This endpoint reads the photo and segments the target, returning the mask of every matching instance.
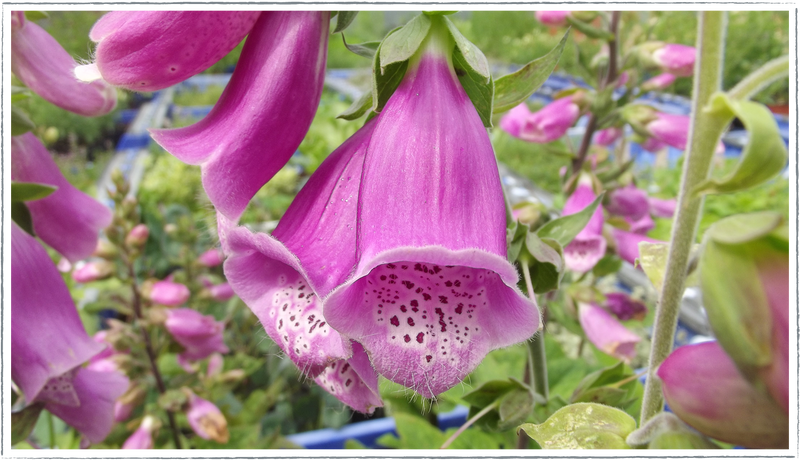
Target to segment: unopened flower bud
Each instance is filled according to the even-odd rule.
[[[653,52],[652,58],[655,63],[665,71],[677,76],[687,77],[693,75],[696,56],[696,49],[691,46],[676,44],[667,44]]]
[[[235,369],[222,373],[220,376],[220,381],[225,382],[231,383],[240,381],[246,377],[246,375],[243,369]]]
[[[198,262],[202,265],[208,267],[213,267],[222,264],[225,258],[224,254],[221,250],[216,248],[213,248],[206,251],[198,257]]]
[[[600,145],[604,146],[608,146],[612,144],[618,140],[623,134],[622,128],[610,127],[599,131],[595,133],[594,138],[594,143]]]
[[[235,294],[230,284],[228,282],[212,286],[209,288],[210,296],[215,300],[220,301],[224,301],[228,300],[234,296]]]
[[[223,356],[219,353],[213,353],[209,358],[207,366],[206,376],[211,377],[219,373],[222,369],[224,364],[224,360]]]
[[[654,91],[666,89],[668,87],[676,80],[676,76],[670,73],[662,73],[642,83],[641,88],[642,91]]]
[[[189,290],[185,285],[165,280],[153,283],[146,295],[153,303],[169,306],[177,306],[186,302],[191,295]]]
[[[124,216],[131,217],[135,212],[138,205],[138,200],[133,197],[126,197],[121,204],[121,209]]]
[[[566,25],[566,18],[570,15],[570,11],[536,11],[535,14],[536,19],[540,21],[543,24],[551,26],[562,26]]]
[[[152,432],[153,434],[155,422],[152,416],[146,416],[137,430],[126,440],[122,446],[122,449],[152,449],[153,445]]]
[[[132,228],[126,237],[125,242],[126,245],[133,248],[139,248],[143,246],[146,242],[149,236],[149,231],[148,227],[144,224],[138,224]]]
[[[197,396],[192,393],[189,397],[189,407],[186,415],[190,425],[196,434],[202,438],[213,440],[220,443],[227,443],[229,439],[229,434],[226,419],[218,408],[212,403]]]
[[[110,277],[114,272],[114,265],[108,261],[93,261],[81,265],[74,270],[72,274],[73,280],[79,283],[86,283],[106,279]]]
[[[116,246],[108,240],[100,238],[98,242],[94,252],[92,255],[98,257],[109,260],[115,259],[118,254],[118,250]]]

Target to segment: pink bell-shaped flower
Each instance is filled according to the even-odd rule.
[[[95,52],[95,67],[104,80],[113,85],[136,91],[156,91],[180,82],[208,68],[230,52],[250,31],[261,13],[254,11],[114,11],[106,14],[98,20],[88,35],[97,45]]]
[[[153,441],[152,437],[155,421],[152,416],[147,415],[143,420],[140,425],[128,439],[123,444],[121,448],[124,449],[153,449]]]
[[[85,116],[98,116],[110,112],[116,106],[116,90],[103,82],[97,81],[89,83],[78,81],[73,72],[77,64],[74,60],[54,38],[38,25],[26,19],[23,11],[13,11],[12,16],[11,39],[11,68],[14,75],[34,92],[49,102],[63,109]]]
[[[330,364],[314,379],[321,387],[358,412],[371,414],[375,408],[383,406],[378,387],[378,377],[370,362],[369,358],[361,345],[355,341],[351,342],[353,354],[349,359],[338,360]]]
[[[677,204],[677,199],[662,199],[650,197],[648,198],[649,204],[650,214],[659,218],[672,218],[675,212]]]
[[[528,142],[541,143],[546,143],[554,141],[565,135],[567,131],[577,120],[580,114],[581,109],[573,100],[573,95],[563,97],[552,102],[541,109],[527,117],[520,129],[519,138]]]
[[[223,340],[224,323],[216,321],[213,316],[205,316],[195,310],[188,308],[168,309],[165,326],[176,341],[184,347],[184,351],[178,356],[187,361],[196,361],[207,357],[216,352],[225,353],[229,351]]]
[[[138,248],[142,247],[146,242],[149,236],[149,228],[144,224],[138,224],[132,228],[126,237],[125,242],[127,246]]]
[[[621,321],[627,321],[632,319],[643,320],[647,313],[647,308],[644,303],[634,300],[626,294],[619,292],[615,292],[606,294],[606,298],[605,307]]]
[[[203,439],[212,440],[223,444],[228,442],[229,438],[229,434],[226,420],[224,416],[216,405],[191,393],[189,395],[189,405],[186,416],[191,427],[196,434]]]
[[[515,137],[520,137],[520,133],[525,122],[531,113],[526,103],[523,102],[506,113],[501,119],[499,125],[502,130]]]
[[[57,187],[56,191],[42,199],[26,202],[31,214],[34,232],[46,243],[73,263],[91,255],[97,246],[99,230],[111,224],[112,211],[70,184],[62,174],[48,151],[35,135],[29,132],[20,136],[11,137],[11,177],[14,181],[39,183]]]
[[[358,202],[357,237],[357,264],[350,280],[332,292],[324,302],[324,316],[338,332],[362,344],[378,372],[393,381],[409,387],[429,398],[454,386],[475,369],[488,351],[530,339],[540,325],[537,306],[517,289],[518,273],[506,259],[505,205],[492,147],[477,111],[457,79],[451,60],[454,45],[444,24],[434,17],[428,37],[410,60],[406,74],[378,117],[366,154]]]
[[[184,304],[189,298],[191,294],[189,290],[185,285],[167,280],[163,280],[154,283],[146,294],[151,301],[157,304],[168,306],[178,306]]]
[[[216,210],[235,222],[257,191],[284,166],[301,142],[307,132],[320,101],[324,78],[330,13],[307,11],[276,11],[261,14],[245,44],[233,75],[220,99],[209,114],[199,122],[183,128],[151,131],[153,139],[183,162],[202,165],[202,179],[204,188]]]
[[[625,221],[630,225],[629,232],[641,235],[645,235],[651,230],[655,228],[655,223],[649,214],[646,214],[637,220],[633,220],[633,219],[629,217],[625,217]]]
[[[630,183],[629,185],[619,188],[611,192],[609,197],[608,204],[604,207],[609,213],[630,218],[635,221],[640,219],[649,213],[649,205],[647,193]]]
[[[696,56],[696,50],[694,47],[677,44],[667,44],[662,47],[654,51],[652,55],[653,60],[665,71],[676,76],[687,77],[693,75]]]
[[[105,279],[111,276],[114,270],[114,265],[107,261],[92,261],[87,263],[79,262],[72,274],[73,280],[79,283],[85,283]]]
[[[657,243],[661,241],[642,235],[618,229],[619,228],[612,228],[612,236],[616,246],[616,250],[619,257],[628,262],[635,265],[635,261],[639,256],[639,243],[644,242]]]
[[[612,144],[622,137],[623,131],[621,128],[611,127],[596,132],[593,139],[595,144],[604,146],[608,146]]]
[[[789,418],[780,406],[772,399],[752,386],[739,372],[735,364],[716,341],[683,346],[675,350],[658,368],[657,375],[662,382],[665,400],[671,411],[688,424],[707,436],[726,442],[750,448],[770,448],[777,449],[789,447]]]
[[[226,282],[216,285],[214,285],[209,288],[209,292],[211,296],[214,300],[220,301],[224,301],[228,300],[234,296],[235,294],[230,284]]]
[[[587,224],[564,249],[564,261],[567,268],[576,272],[583,273],[592,269],[605,254],[606,248],[606,242],[602,235],[603,224],[604,220],[602,207],[598,206]],[[580,178],[576,189],[566,202],[563,210],[562,215],[570,215],[581,211],[592,203],[596,198],[591,179],[588,175],[583,174]]]
[[[225,257],[223,251],[217,248],[213,248],[208,250],[201,254],[198,258],[198,262],[202,265],[206,267],[212,267],[220,265],[224,262]]]
[[[543,24],[551,26],[562,26],[566,25],[566,18],[570,15],[570,11],[536,11],[535,14],[536,19]]]
[[[641,341],[640,337],[626,328],[613,316],[602,308],[594,304],[587,304],[579,303],[579,320],[588,340],[603,352],[619,359],[629,362],[636,356],[636,344]]]
[[[676,80],[676,76],[670,73],[666,72],[649,79],[643,83],[642,82],[641,89],[643,91],[654,91],[666,89],[668,87]]]
[[[685,115],[675,115],[658,112],[654,112],[655,119],[647,124],[646,128],[654,138],[668,145],[681,150],[685,150],[687,141],[690,121],[690,117]]]
[[[641,147],[646,151],[652,153],[656,153],[663,149],[667,147],[667,144],[655,138],[650,137],[641,144]]]

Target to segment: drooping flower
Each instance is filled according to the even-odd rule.
[[[587,224],[564,249],[564,261],[567,268],[576,272],[583,273],[591,270],[600,259],[605,255],[606,247],[606,242],[602,235],[602,231],[604,219],[602,207],[598,206]],[[576,189],[566,202],[563,210],[562,215],[570,215],[581,211],[592,203],[596,198],[591,179],[588,175],[583,174],[580,178]]]
[[[565,135],[568,129],[577,121],[581,110],[579,105],[574,102],[574,95],[569,95],[556,100],[547,105],[538,111],[533,113],[526,118],[520,129],[518,137],[523,140],[536,143],[545,143],[554,141]]]
[[[184,347],[184,351],[179,354],[179,358],[188,361],[195,361],[203,359],[216,352],[225,353],[229,351],[223,340],[224,323],[216,321],[213,316],[203,315],[195,310],[188,308],[168,309],[165,326],[175,340]]]
[[[670,218],[674,215],[677,204],[677,199],[661,199],[652,197],[648,197],[650,212],[653,216],[660,218]]]
[[[88,36],[97,43],[94,66],[105,81],[113,85],[136,91],[156,91],[180,82],[208,68],[231,51],[250,32],[261,13],[256,11],[114,11],[106,14],[98,20]],[[81,69],[88,74],[93,69]]]
[[[359,412],[371,414],[375,408],[383,406],[378,387],[378,376],[373,368],[367,355],[363,348],[358,342],[352,341],[351,346],[354,354],[348,359],[335,361],[328,366],[314,379],[321,387],[335,396],[341,401]]]
[[[40,183],[57,187],[55,192],[42,199],[26,202],[31,214],[34,232],[46,243],[73,263],[91,255],[97,246],[99,230],[111,224],[112,212],[106,207],[70,184],[62,174],[48,151],[35,135],[29,132],[20,136],[11,137],[11,178],[16,181]]]
[[[693,75],[696,56],[696,49],[691,46],[676,44],[666,44],[652,53],[652,57],[656,64],[660,66],[665,71],[676,76],[687,77]]]
[[[324,315],[330,325],[344,335],[363,344],[377,372],[430,398],[455,385],[477,366],[488,351],[528,339],[539,327],[539,314],[535,304],[516,289],[518,273],[506,259],[505,214],[502,191],[489,138],[475,108],[458,81],[451,61],[453,42],[440,19],[433,18],[429,35],[410,61],[404,78],[381,112],[367,150],[358,201],[358,261],[351,278],[324,300]]]
[[[169,306],[178,306],[186,302],[189,298],[191,294],[189,290],[185,285],[167,280],[164,280],[153,283],[146,295],[153,303]]]
[[[640,337],[626,328],[615,318],[604,309],[594,304],[579,303],[579,321],[588,340],[603,352],[621,360],[628,362],[636,356],[636,344],[641,341]]]
[[[216,405],[189,392],[189,405],[186,416],[191,427],[195,433],[203,439],[212,440],[223,444],[228,442],[229,438],[229,434],[226,419]]]
[[[182,128],[167,130],[151,130],[152,138],[169,152],[187,164],[202,164],[202,178],[204,189],[217,210],[233,221],[237,220],[254,194],[289,160],[307,132],[319,103],[323,85],[329,23],[329,12],[295,11],[275,11],[261,15],[250,33],[231,79],[221,97],[210,113],[198,123]]]
[[[155,421],[152,416],[147,415],[143,420],[140,425],[128,439],[123,444],[121,448],[124,449],[153,449],[153,441],[152,437]]]
[[[566,25],[566,18],[570,15],[570,11],[535,11],[535,17],[543,24],[553,26],[561,26]]]
[[[664,397],[671,410],[686,423],[709,437],[741,446],[755,448],[788,448],[789,418],[775,401],[752,386],[739,372],[735,364],[717,342],[706,342],[700,344],[683,346],[675,350],[659,367],[657,373],[663,384]]]
[[[653,91],[666,89],[668,87],[675,81],[676,75],[666,72],[653,77],[642,83],[641,88],[642,91]]]
[[[617,228],[612,228],[612,235],[616,247],[616,251],[620,258],[630,263],[635,265],[635,261],[639,256],[639,243],[644,242],[657,243],[661,241],[646,236],[635,233],[625,231]]]
[[[604,146],[608,146],[612,144],[618,140],[623,134],[623,129],[615,127],[611,127],[596,132],[593,139],[595,144]]]
[[[638,220],[647,215],[649,211],[649,205],[647,193],[630,183],[629,185],[616,189],[610,193],[608,202],[605,206],[605,209],[612,214],[628,217],[634,221]]]
[[[94,281],[106,279],[112,275],[114,270],[114,266],[111,262],[104,261],[94,261],[86,263],[80,262],[72,273],[73,280],[79,283],[86,283]]]
[[[644,215],[638,220],[634,220],[629,217],[625,217],[625,221],[630,225],[629,232],[641,235],[645,235],[651,230],[655,227],[655,223],[651,217],[649,213]]]
[[[515,137],[520,137],[521,130],[525,122],[531,113],[526,103],[523,102],[512,109],[501,118],[499,125],[502,130]]]
[[[687,141],[690,121],[690,117],[685,115],[676,115],[659,112],[655,112],[653,120],[646,124],[646,129],[650,132],[651,136],[668,145],[681,150],[685,150]]]
[[[26,19],[23,11],[13,11],[12,16],[11,39],[11,68],[14,75],[34,92],[49,102],[66,110],[85,116],[98,116],[110,112],[116,106],[116,90],[103,82],[79,82],[72,72],[77,64],[56,40],[38,25]]]
[[[198,258],[198,262],[202,265],[206,267],[212,267],[220,265],[224,262],[225,257],[223,252],[217,248],[213,248],[208,250],[201,254]]]
[[[605,305],[608,310],[621,321],[625,321],[633,319],[642,320],[647,313],[647,308],[644,303],[633,299],[628,295],[621,292],[607,293]]]

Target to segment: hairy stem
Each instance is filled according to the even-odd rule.
[[[478,420],[482,417],[496,408],[499,404],[499,399],[487,406],[466,422],[443,443],[440,449],[445,449],[451,445],[462,433]]]
[[[672,232],[666,270],[653,325],[653,335],[640,421],[641,425],[663,410],[662,384],[655,374],[658,368],[671,352],[682,298],[684,291],[690,249],[695,239],[703,204],[703,197],[694,197],[692,193],[697,184],[709,177],[714,150],[719,138],[715,133],[721,132],[721,128],[713,118],[703,112],[713,93],[720,89],[726,20],[725,13],[720,11],[700,12],[692,106],[692,117],[675,220]]]
[[[535,391],[547,399],[549,398],[549,392],[547,376],[547,364],[544,343],[544,330],[542,329],[528,342],[529,352],[531,379]],[[533,291],[529,268],[527,263],[523,262],[521,265],[529,297],[535,301],[535,295]]]
[[[749,75],[728,91],[729,96],[734,99],[748,99],[770,84],[781,79],[788,77],[789,69],[789,56],[785,55],[770,61]]]

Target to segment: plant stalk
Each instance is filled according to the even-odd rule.
[[[534,391],[542,395],[545,399],[549,399],[549,392],[547,376],[547,364],[544,343],[544,330],[542,329],[528,342],[530,366],[530,379],[533,384]],[[532,288],[532,283],[528,264],[523,261],[521,265],[529,297],[535,302],[535,295]]]
[[[700,12],[692,105],[692,116],[680,190],[663,285],[655,315],[652,342],[640,421],[640,426],[663,410],[663,398],[661,381],[656,377],[656,371],[672,350],[679,312],[684,290],[690,250],[695,240],[703,204],[703,196],[695,197],[692,192],[696,186],[710,176],[713,154],[719,138],[714,133],[719,133],[722,127],[703,111],[713,94],[720,89],[726,22],[725,13],[720,11]]]
[[[466,422],[443,443],[440,449],[445,449],[451,445],[462,433],[478,420],[485,415],[496,408],[499,404],[499,399],[487,406]]]
[[[789,69],[789,56],[785,55],[770,61],[749,75],[727,92],[731,98],[740,100],[747,99],[756,94],[768,85],[781,79],[788,77]]]

